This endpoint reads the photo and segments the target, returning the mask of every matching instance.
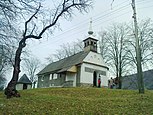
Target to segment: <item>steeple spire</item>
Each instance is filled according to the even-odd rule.
[[[92,18],[90,18],[90,24],[88,34],[91,35],[93,34],[92,25]]]
[[[90,18],[90,24],[88,34],[89,34],[88,37],[88,39],[87,37],[84,41],[83,39],[84,45],[84,50],[85,52],[92,51],[97,53],[97,42],[98,40],[94,38],[93,34],[92,25],[92,18]]]

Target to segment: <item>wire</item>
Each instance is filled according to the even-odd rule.
[[[152,0],[140,0],[136,2],[136,4],[143,3],[143,2],[148,3],[148,1],[152,2]]]
[[[128,8],[129,7],[129,3],[125,5],[121,7],[120,7],[117,9],[111,12],[108,10],[103,11],[102,14],[103,12],[108,14],[104,14],[99,16],[94,16],[96,17],[98,17],[93,20],[95,22],[99,21],[97,20],[102,20],[106,19],[106,18],[111,16],[115,14]],[[70,31],[76,30],[77,29],[81,27],[78,25],[82,25],[82,26],[88,23],[87,22],[86,20],[84,21],[83,21],[80,23],[74,26],[72,27],[74,28],[71,28],[58,35],[54,37],[51,38],[58,38],[63,35],[69,32],[69,37],[68,37],[67,36],[64,40],[68,38],[71,38],[70,37],[71,36],[70,33],[71,35]],[[118,15],[117,16],[112,18],[112,19],[110,19],[103,21],[103,23],[111,20],[118,17],[122,16],[128,13],[129,13],[129,11],[127,12],[122,13],[124,14]],[[129,2],[129,0],[125,0],[127,1],[124,1],[121,3],[113,7],[113,9],[118,6],[123,5],[125,3]],[[51,42],[55,42],[54,43],[59,41],[62,40],[64,39],[62,39],[56,39],[53,41]],[[137,3],[141,4],[145,1],[139,1]],[[99,25],[99,23],[93,26],[94,27],[96,26]],[[85,28],[81,29],[79,33],[81,33],[83,29]],[[78,32],[76,33],[72,33],[74,37],[74,34],[78,34]],[[45,44],[49,44],[47,43],[45,42]],[[152,2],[149,0],[148,0],[148,1]],[[107,13],[108,12],[110,13]]]
[[[116,13],[121,11],[121,8],[122,10],[122,11],[126,9],[127,9],[128,6],[126,5],[124,6],[119,8],[115,10],[114,11],[107,14],[105,14],[101,16],[100,16],[93,20],[94,22],[94,23],[102,19],[100,18],[103,18],[104,19],[111,16]],[[77,27],[73,28],[63,32],[63,33],[58,35],[52,38],[58,38],[60,36],[64,35],[64,34],[77,29],[81,27],[77,25]],[[86,23],[81,24],[83,27],[83,25],[87,25],[87,20]],[[119,9],[120,11],[118,11]],[[123,8],[124,8],[124,9],[123,10]]]
[[[115,14],[111,12],[112,13],[110,13],[100,16],[93,21],[95,22],[99,20],[103,17],[107,17],[112,16],[109,14]],[[112,12],[117,12],[115,11],[121,12],[117,10],[121,9],[124,10],[128,7],[126,4],[125,6],[121,7],[114,11]],[[61,35],[65,34],[67,31],[65,31],[65,32],[61,34],[54,37],[55,39],[55,37],[59,37]],[[71,32],[74,28],[70,30]],[[143,7],[143,8],[147,8],[148,7]],[[140,5],[140,0],[139,3]],[[149,1],[152,2],[153,2],[153,1]],[[141,9],[142,9],[142,8],[138,8]],[[149,7],[151,7],[150,5]],[[141,1],[141,3],[142,3],[142,2]],[[123,8],[125,9],[122,9]],[[106,21],[105,20],[105,22],[106,22]],[[70,31],[68,31],[68,32],[69,32]]]
[[[102,24],[111,20],[122,16],[127,14],[128,13],[130,12],[128,11],[125,12],[119,15],[115,16],[110,19],[103,21],[102,23],[100,22],[97,24],[93,25],[93,27],[98,26],[96,25]],[[72,38],[70,37],[76,35],[79,33],[84,33],[84,31],[82,31],[87,29],[83,28],[81,30],[76,33],[77,32],[73,33],[69,33],[69,35],[67,35],[68,37],[65,36],[64,40]],[[46,46],[46,44],[55,43],[60,41],[64,39],[54,39],[54,40],[50,42],[45,44]]]
[[[153,7],[153,5],[148,6],[139,8],[137,9],[144,9]]]
[[[89,19],[85,19],[85,20],[81,22],[78,24],[76,24],[73,28],[67,29],[69,30],[63,31],[65,32],[61,34],[56,36],[57,37],[62,35],[66,33],[67,32],[71,31],[77,28],[79,28],[79,25],[83,24],[87,24],[87,20]],[[99,16],[99,14],[102,15],[101,14],[109,12],[108,8],[107,10],[106,10],[98,14],[98,16],[100,17],[96,18],[97,19],[104,16],[106,15],[101,16]],[[121,3],[113,7],[114,8],[116,8],[118,6],[122,5],[122,4],[127,2],[128,1],[130,0],[126,0]],[[92,17],[97,17],[97,15],[96,15]],[[124,6],[124,7],[128,5],[127,4],[125,5]],[[108,13],[111,14],[113,13]],[[109,14],[105,14],[107,15]],[[95,21],[94,19],[93,21]],[[120,9],[121,9],[121,8],[120,7]],[[116,11],[116,10],[115,9],[115,11]],[[76,26],[76,27],[75,28],[75,26]]]
[[[127,4],[109,13],[105,14],[101,16],[99,16],[93,20],[95,22],[101,19],[102,17],[103,19],[110,16],[114,14],[118,11],[119,12],[122,10],[125,10],[128,6],[130,4]],[[63,32],[63,33],[58,35],[52,38],[57,38],[62,35],[66,33],[74,30],[78,28],[80,28],[80,26],[76,25],[76,27],[69,29]],[[83,21],[83,24],[87,24],[87,21]],[[82,21],[81,23],[78,24],[81,25],[82,25]],[[123,3],[125,3],[124,1]],[[126,0],[126,1],[127,1],[128,0]],[[124,8],[125,9],[123,9],[123,8]],[[108,10],[107,9],[107,11],[108,11]],[[105,12],[105,11],[104,10],[104,12]]]
[[[78,25],[83,25],[87,24],[87,20],[89,19],[85,19],[85,20],[73,26],[73,28],[70,28],[66,30],[62,33],[54,37],[52,38],[54,38],[64,35],[64,34],[79,28],[81,27]],[[110,14],[114,14],[112,12],[107,14],[106,14],[102,16],[99,16],[99,14],[102,15],[101,14],[109,12],[109,10],[106,10],[102,12],[98,14],[98,16],[99,17],[94,20],[95,21],[96,20],[101,17],[104,17]],[[121,3],[114,6],[113,8],[115,8],[129,1],[130,0],[126,0],[122,2]],[[127,4],[122,7],[114,11],[113,12],[114,12],[126,6],[127,6]],[[92,17],[97,17],[97,16],[96,14],[95,16]]]

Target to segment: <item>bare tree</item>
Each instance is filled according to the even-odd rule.
[[[57,60],[58,60],[68,57],[77,53],[81,51],[83,51],[83,44],[81,40],[79,40],[75,42],[70,43],[72,44],[68,43],[64,44],[60,46],[60,48],[56,50],[56,53],[52,54],[48,57],[46,58],[50,64],[51,61],[52,62],[56,61]]]
[[[34,13],[27,19],[27,17],[26,18],[27,20],[25,21],[24,26],[24,30],[21,39],[20,39],[18,47],[15,54],[15,60],[12,79],[11,80],[8,84],[7,88],[5,90],[5,95],[9,98],[14,97],[12,96],[18,97],[20,96],[16,89],[15,88],[19,75],[20,71],[20,68],[21,56],[23,48],[26,46],[26,41],[29,39],[41,39],[43,35],[44,35],[47,30],[55,29],[56,25],[57,24],[59,19],[63,17],[63,18],[67,18],[67,19],[71,17],[73,13],[73,10],[76,9],[80,11],[80,12],[87,11],[89,7],[90,5],[91,7],[91,0],[64,0],[58,5],[57,5],[56,9],[52,10],[51,14],[49,17],[49,19],[46,19],[45,25],[43,22],[43,26],[37,25],[38,20],[39,16],[40,11],[41,13],[41,9],[42,7],[40,3],[39,4],[37,8],[36,8]],[[44,27],[39,29],[38,28],[38,27]],[[40,31],[35,31],[38,30]]]
[[[12,61],[11,60],[13,53],[12,53],[14,46],[15,43],[18,43],[16,42],[17,38],[16,35],[17,33],[15,27],[15,25],[13,26],[15,20],[16,14],[16,10],[14,9],[16,9],[11,0],[1,0],[0,3],[0,44],[1,48],[3,51],[3,56],[2,54],[3,60],[3,64],[9,61],[8,60]],[[5,53],[4,51],[5,49]]]
[[[128,64],[126,56],[128,55],[127,47],[126,43],[128,36],[129,30],[127,25],[125,24],[113,24],[109,29],[105,31],[100,33],[100,48],[101,54],[103,58],[108,65],[110,65],[111,69],[111,70],[115,75],[118,80],[119,84],[118,88],[121,89],[122,85],[122,77],[123,75],[126,71],[126,65]]]
[[[152,61],[153,57],[152,53],[153,49],[153,24],[151,19],[146,19],[148,20],[142,20],[139,25],[139,33],[140,31],[139,35],[140,39],[140,44],[142,59],[143,70],[148,69],[150,68],[150,64]]]
[[[3,86],[7,84],[5,84],[7,80],[5,77],[6,77],[6,73],[11,69],[12,64],[12,60],[13,52],[12,54],[10,48],[8,48],[8,47],[4,45],[0,45],[0,85],[2,90],[2,87],[5,87]]]
[[[6,78],[6,74],[8,71],[14,64],[15,51],[17,47],[19,40],[21,39],[20,34],[21,36],[21,32],[18,26],[20,22],[21,25],[21,20],[20,20],[25,11],[30,12],[30,10],[34,9],[34,7],[30,6],[37,2],[35,0],[31,1],[27,0],[0,0],[0,46],[2,46],[3,53],[2,58],[2,64],[0,68],[0,72],[4,78],[5,76]],[[33,4],[31,4],[32,2]]]
[[[100,39],[100,45],[101,53],[106,63],[110,65],[111,69],[119,79],[119,83],[120,81],[121,82],[122,78],[123,75],[134,74],[136,71],[136,63],[137,65],[136,58],[136,50],[134,35],[134,30],[132,24],[129,24],[129,26],[126,24],[122,24],[122,26],[115,25],[106,31],[100,33],[101,38]],[[142,57],[141,62],[143,66],[143,70],[147,70],[151,68],[152,59],[153,53],[152,54],[153,44],[152,46],[153,40],[153,30],[152,21],[149,19],[145,20],[142,20],[138,25],[139,33],[140,41],[141,55]],[[121,87],[121,83],[120,83],[119,87],[120,89]]]
[[[0,91],[3,90],[5,84],[7,80],[6,79],[4,76],[5,70],[5,61],[6,63],[5,59],[6,59],[4,56],[4,50],[2,44],[0,47]]]
[[[141,57],[141,61],[143,69],[144,70],[152,69],[151,68],[151,64],[153,56],[152,53],[153,55],[152,51],[153,47],[152,43],[153,45],[153,24],[151,20],[152,19],[145,19],[147,20],[142,20],[138,25],[138,29],[139,33],[138,36],[140,40]],[[129,64],[133,65],[131,66],[136,65],[136,61],[135,56],[136,58],[135,51],[136,47],[135,46],[134,35],[133,31],[131,31],[129,35],[130,35],[128,42],[128,47],[129,45],[128,50],[130,55],[128,55],[128,59],[131,60]],[[134,29],[130,27],[131,30],[133,30]]]
[[[40,62],[41,61],[36,58],[31,57],[25,60],[24,61],[23,68],[25,71],[30,77],[31,83],[32,81],[33,88],[35,88],[35,84],[37,80],[36,73],[37,73],[39,69],[41,64]]]

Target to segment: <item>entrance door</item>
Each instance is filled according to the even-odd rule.
[[[94,70],[93,77],[93,87],[97,86],[97,74]]]
[[[23,84],[23,90],[26,89],[27,89],[27,84]]]

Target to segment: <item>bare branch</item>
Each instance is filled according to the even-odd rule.
[[[39,2],[39,6],[37,10],[36,8],[36,12],[25,22],[25,30],[23,34],[23,37],[26,38],[27,28],[28,28],[28,24],[35,16],[36,18],[36,15],[40,9],[41,5]],[[28,38],[28,37],[27,36],[27,38]]]
[[[43,29],[38,36],[40,39],[41,37],[47,29],[48,29],[56,24],[59,19],[63,14],[67,12],[68,14],[69,12],[69,10],[74,7],[77,6],[80,8],[79,10],[81,10],[81,9],[81,5],[84,9],[86,5],[86,7],[90,5],[85,4],[88,2],[86,1],[82,2],[80,1],[79,3],[75,3],[74,0],[73,1],[71,5],[68,4],[68,6],[66,6],[66,3],[70,1],[71,0],[64,0],[64,4],[63,2],[61,13],[60,11],[59,14],[55,17],[54,18],[54,19],[51,24],[50,24],[44,28]],[[58,11],[59,10],[56,10],[56,14]],[[60,7],[59,5],[58,9]]]

